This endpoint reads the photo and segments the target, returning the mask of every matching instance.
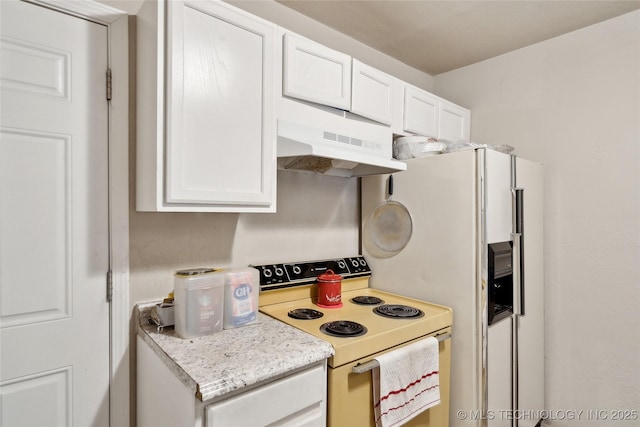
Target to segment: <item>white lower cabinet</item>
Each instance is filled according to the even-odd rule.
[[[204,401],[198,398],[192,388],[184,384],[178,377],[183,371],[176,364],[170,369],[147,343],[138,335],[137,343],[137,427],[313,427],[326,427],[327,375],[326,359],[308,366],[289,375],[259,386],[248,386],[246,391],[238,390]],[[224,378],[220,378],[220,383],[224,384]]]
[[[137,76],[137,210],[149,211],[275,212],[276,172],[275,139],[275,42],[276,26],[220,1],[210,0],[204,1],[145,1],[137,16],[138,47]]]
[[[249,426],[314,427],[324,427],[326,423],[326,390],[322,385],[326,383],[326,371],[320,366],[307,370],[259,388],[211,405],[206,407],[206,427],[244,427]]]

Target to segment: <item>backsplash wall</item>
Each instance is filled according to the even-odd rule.
[[[183,213],[155,213],[130,211],[130,261],[131,303],[161,298],[173,289],[173,274],[179,269],[199,267],[237,267],[274,262],[311,260],[358,255],[359,204],[357,179],[351,179],[287,171],[278,171],[278,190],[277,213],[271,214]]]

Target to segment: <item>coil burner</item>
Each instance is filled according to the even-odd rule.
[[[377,297],[373,296],[370,296],[365,295],[361,296],[357,296],[351,299],[352,302],[359,305],[374,305],[383,304],[384,302],[383,300]]]
[[[416,308],[410,306],[404,305],[390,304],[386,304],[374,308],[373,312],[381,316],[391,318],[410,319],[414,319],[419,318],[424,316],[424,312]]]
[[[356,322],[348,321],[332,321],[324,324],[320,326],[320,330],[325,334],[337,337],[354,337],[361,336],[367,333],[367,328],[363,325]]]
[[[295,319],[306,320],[311,320],[321,318],[324,314],[321,312],[313,309],[307,308],[298,308],[300,309],[295,309],[288,312],[288,316]]]

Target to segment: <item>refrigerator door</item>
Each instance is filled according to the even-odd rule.
[[[517,383],[518,395],[518,410],[540,413],[545,407],[544,402],[544,274],[543,251],[543,166],[517,157],[516,162],[516,186],[523,189],[523,219],[522,242],[524,257],[523,273],[524,291],[522,298],[524,308],[524,315],[516,317],[515,327],[517,327],[518,347],[513,354],[517,353],[518,373]],[[517,427],[533,427],[539,420],[520,419]]]
[[[362,251],[372,270],[371,287],[453,307],[452,368],[451,381],[450,426],[468,426],[476,424],[460,419],[458,410],[470,411],[480,409],[482,389],[482,342],[481,327],[483,312],[478,306],[481,296],[478,266],[479,217],[477,177],[477,154],[475,150],[459,152],[407,160],[408,171],[394,174],[394,199],[406,206],[413,219],[413,234],[405,248],[392,256],[377,251],[366,236],[366,221],[371,211],[384,200],[386,176],[371,176],[362,178],[362,218],[363,224]]]
[[[479,149],[409,160],[407,171],[394,174],[395,184],[394,198],[405,205],[413,218],[414,225],[412,237],[404,249],[394,254],[377,252],[364,232],[362,236],[362,251],[372,270],[371,287],[453,307],[452,370],[451,381],[450,426],[481,426],[481,420],[461,420],[457,411],[478,411],[489,406],[495,410],[508,410],[516,406],[521,410],[542,410],[544,406],[544,318],[542,224],[542,166],[519,158],[515,160],[515,183],[511,178],[512,156],[490,150]],[[525,314],[501,321],[489,328],[486,314],[487,244],[512,240],[512,187],[523,188],[523,225],[522,251],[525,255],[523,295]],[[363,231],[369,214],[376,206],[384,201],[386,176],[368,176],[361,180]],[[520,420],[518,427],[532,427],[538,421]],[[518,347],[510,347],[516,332],[519,343]],[[511,395],[511,385],[516,385],[518,393]]]

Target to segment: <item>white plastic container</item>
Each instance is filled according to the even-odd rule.
[[[225,282],[224,325],[224,329],[230,329],[244,326],[255,323],[257,319],[259,288],[259,271],[254,268],[248,267],[225,270]]]
[[[219,332],[223,329],[224,279],[224,271],[210,268],[200,268],[178,271],[175,276],[174,291],[175,321],[175,330],[180,337],[187,338]]]

